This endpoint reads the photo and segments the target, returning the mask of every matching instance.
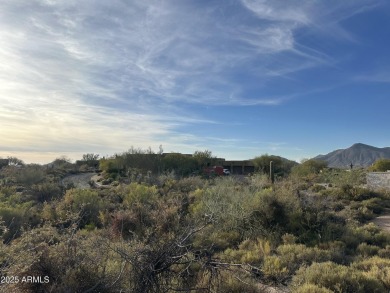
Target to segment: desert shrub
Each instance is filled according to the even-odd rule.
[[[214,292],[221,292],[240,293],[244,292],[249,293],[254,293],[261,292],[263,291],[259,289],[260,286],[253,280],[241,275],[240,275],[238,279],[234,274],[227,272],[222,272],[217,283],[215,287],[214,287],[216,291]]]
[[[370,168],[371,171],[378,172],[387,172],[385,171],[390,170],[390,159],[379,159],[374,162],[374,163]]]
[[[319,192],[323,190],[326,190],[326,187],[321,185],[315,184],[317,185],[313,185],[310,189],[311,191],[319,193],[317,192]]]
[[[129,185],[123,186],[118,186],[117,192],[121,195],[123,199],[123,204],[130,208],[133,204],[152,204],[157,198],[158,193],[156,186],[148,186],[143,184],[135,183],[134,182]]]
[[[376,215],[381,213],[384,209],[384,205],[385,203],[382,198],[376,197],[375,198],[371,198],[366,200],[360,201],[354,201],[349,204],[350,213],[348,217],[356,220],[362,223],[366,222],[369,220],[373,219]]]
[[[378,256],[384,258],[389,258],[390,260],[390,245],[386,245],[386,247],[382,249],[381,248],[378,252]]]
[[[326,288],[317,286],[317,285],[306,283],[301,286],[294,288],[293,293],[332,293],[334,292]]]
[[[58,201],[53,201],[49,202],[44,202],[42,208],[41,214],[41,218],[46,221],[50,221],[54,222],[57,220],[58,216],[56,209],[57,204],[58,206]]]
[[[344,198],[352,200],[360,201],[369,199],[376,196],[377,195],[373,192],[365,188],[360,187],[355,185],[348,184],[344,184],[340,186],[341,192],[341,197]]]
[[[0,202],[3,202],[7,201],[9,197],[16,193],[16,191],[15,187],[11,186],[0,186]]]
[[[350,212],[349,218],[356,220],[361,223],[364,223],[374,218],[375,216],[373,210],[368,207],[360,202],[352,202],[349,207],[351,214]]]
[[[265,278],[272,282],[276,283],[280,283],[284,282],[288,279],[290,278],[290,273],[287,267],[278,256],[272,255],[264,258],[263,264],[261,270],[264,275]]]
[[[284,227],[285,228],[288,222],[288,216],[285,207],[282,202],[281,202],[271,194],[267,194],[262,196],[258,203],[254,208],[249,215],[243,222],[243,226],[249,227],[253,231],[252,233],[256,235],[264,236],[271,232],[276,232],[279,234],[285,231]]]
[[[332,259],[332,252],[328,250],[324,250],[317,247],[308,247],[302,244],[286,244],[278,247],[277,250],[277,254],[280,258],[283,265],[288,268],[289,272],[292,273],[296,271],[300,266],[305,265],[309,265],[314,262],[324,262]]]
[[[323,226],[322,232],[320,235],[319,243],[326,242],[331,242],[339,240],[343,236],[346,231],[345,222],[343,218],[330,214],[330,215],[331,216],[327,217],[328,222]]]
[[[195,291],[194,287],[200,287],[207,292],[211,292],[210,287],[215,285],[215,281],[218,276],[217,264],[213,260],[212,255],[207,249],[199,250],[193,250],[192,244],[190,246],[192,236],[199,230],[195,227],[179,227],[174,233],[170,233],[164,237],[152,237],[153,241],[140,241],[136,239],[132,240],[125,245],[118,243],[114,244],[114,250],[130,265],[125,277],[129,282],[129,292],[178,292]]]
[[[337,186],[347,185],[352,186],[360,186],[366,183],[366,172],[364,169],[360,169],[348,170],[349,171],[336,169],[337,170],[333,170],[331,178],[329,182],[330,183],[332,183]]]
[[[270,170],[270,163],[272,160],[273,164],[274,172],[276,176],[282,177],[289,174],[292,168],[297,164],[296,162],[287,160],[278,156],[277,156],[265,154],[264,155],[256,157],[252,159],[252,163],[253,163],[255,167],[255,171],[264,174],[269,174]]]
[[[33,199],[39,202],[49,201],[62,195],[62,190],[57,184],[49,182],[43,182],[45,183],[40,183],[32,186],[31,191],[32,189]]]
[[[329,197],[310,195],[309,196],[300,196],[300,208],[301,212],[300,217],[296,217],[296,221],[294,234],[298,236],[298,241],[310,245],[316,245],[322,242],[334,241],[340,238],[345,233],[345,219],[336,214],[330,209],[331,205]]]
[[[0,226],[0,235],[4,243],[7,243],[16,238],[20,236],[22,231],[22,227],[25,223],[25,211],[19,208],[16,208],[0,206],[0,221],[2,221],[2,226]]]
[[[110,252],[109,247],[105,245],[100,236],[90,232],[87,234],[74,233],[71,228],[59,234],[55,228],[46,226],[41,228],[35,229],[23,234],[13,246],[8,248],[9,260],[4,272],[10,275],[17,275],[21,278],[25,276],[35,276],[48,277],[49,283],[20,282],[16,284],[9,284],[4,287],[5,292],[23,292],[27,293],[40,292],[118,292],[120,282],[115,285],[113,281],[120,276],[120,265],[109,266],[109,264],[119,260],[115,254]]]
[[[196,235],[193,241],[194,248],[210,247],[213,252],[217,252],[222,251],[230,247],[237,246],[241,239],[241,236],[239,232],[234,230],[229,231],[225,231],[220,229],[215,228],[215,227],[210,225],[202,231]]]
[[[114,214],[110,216],[112,217],[111,224],[111,230],[114,236],[118,237],[118,236],[123,238],[124,239],[129,239],[134,236],[134,233],[139,231],[141,227],[142,223],[137,219],[136,215],[130,213],[125,211],[119,211]]]
[[[364,259],[358,262],[352,264],[352,267],[361,271],[367,276],[371,278],[375,278],[381,282],[388,291],[390,288],[390,259],[385,259],[375,256],[371,258]]]
[[[345,243],[339,240],[337,240],[333,241],[323,242],[318,245],[318,248],[328,251],[331,253],[331,258],[330,260],[336,263],[340,264],[344,264],[348,262],[346,256],[346,247]]]
[[[250,178],[250,187],[254,189],[255,190],[259,190],[266,189],[271,187],[271,185],[268,174],[253,174]]]
[[[65,210],[62,211],[62,215],[64,218],[64,212],[66,212],[66,209],[69,208],[71,212],[77,213],[81,216],[80,226],[81,228],[88,224],[93,223],[97,226],[101,225],[100,224],[99,217],[99,212],[103,207],[104,203],[96,191],[84,189],[70,189],[65,194],[63,202]]]
[[[294,225],[299,222],[300,212],[299,202],[293,186],[279,182],[275,186],[275,190],[268,188],[264,189],[264,186],[253,186],[245,181],[239,182],[232,178],[220,178],[215,181],[215,185],[209,186],[202,191],[198,191],[197,198],[189,210],[196,211],[195,216],[207,215],[213,220],[218,229],[233,230],[239,231],[241,235],[242,239],[248,238],[267,237],[267,239],[274,238],[275,241],[280,241],[281,235],[294,229]]]
[[[265,240],[261,239],[251,240],[247,239],[242,242],[238,247],[238,249],[229,248],[223,252],[223,257],[230,261],[238,263],[249,264],[259,266],[263,260],[265,256],[271,255],[271,247],[269,242]]]
[[[307,247],[302,244],[282,244],[276,250],[276,255],[265,256],[262,268],[265,277],[275,282],[284,282],[293,276],[297,269],[308,266],[315,262],[323,262],[331,260],[340,253],[336,250],[327,250],[316,247]]]
[[[36,184],[44,180],[45,176],[45,173],[42,166],[36,165],[28,165],[24,167],[17,171],[15,176],[16,182],[26,186],[30,186],[34,184]]]
[[[378,197],[374,197],[366,200],[364,200],[360,203],[365,207],[366,207],[371,210],[375,214],[379,214],[384,211],[384,204],[383,199],[382,199]]]
[[[257,207],[256,207],[260,201],[260,195],[250,190],[247,185],[239,185],[234,179],[228,178],[216,179],[215,184],[216,185],[210,186],[203,190],[196,190],[190,194],[190,199],[192,203],[189,208],[194,218],[207,218],[213,222],[213,226],[216,230],[227,231],[238,231],[241,235],[245,235],[246,232],[251,229],[257,229],[258,225],[247,226],[244,223],[246,219]]]
[[[175,184],[171,187],[175,190],[184,193],[188,193],[196,190],[197,189],[201,188],[205,185],[205,181],[198,176],[194,176],[194,177],[183,178],[175,182]]]
[[[248,216],[243,220],[242,225],[247,230],[246,235],[249,237],[263,237],[272,238],[276,245],[281,240],[281,236],[286,233],[296,234],[299,230],[301,226],[301,221],[302,211],[296,193],[284,186],[273,191],[267,189],[257,192],[256,195],[255,200],[252,201],[252,207]]]
[[[292,234],[287,233],[282,236],[282,240],[283,244],[295,244],[297,240],[297,237],[296,236]]]
[[[156,188],[138,184],[141,189],[132,189],[133,194],[138,190],[142,190],[136,195],[129,193],[124,193],[125,210],[114,211],[107,219],[106,212],[101,212],[100,217],[105,225],[108,225],[115,236],[119,236],[126,239],[136,236],[142,239],[151,233],[156,237],[164,237],[177,229],[181,225],[185,225],[186,221],[184,218],[185,212],[183,212],[183,204],[184,198],[179,196],[175,197],[161,197],[157,196]],[[125,198],[130,194],[131,198]]]
[[[304,284],[312,284],[332,290],[334,292],[354,292],[358,293],[373,292],[386,292],[386,289],[380,281],[376,279],[366,275],[362,272],[354,268],[336,264],[331,262],[326,262],[322,263],[314,263],[308,267],[301,267],[293,278],[292,283],[292,287],[298,288]]]
[[[381,247],[385,247],[390,241],[390,235],[374,224],[371,223],[358,227],[349,226],[345,234],[340,238],[346,245],[348,249],[355,250],[358,245],[364,242],[370,245],[375,245]]]
[[[293,177],[297,177],[309,179],[311,180],[318,176],[317,174],[321,171],[327,167],[327,163],[325,161],[319,160],[311,159],[305,161],[301,164],[294,166],[291,171]]]
[[[368,245],[367,243],[360,243],[356,249],[356,252],[359,254],[363,257],[367,257],[377,255],[380,249],[380,247],[372,245]]]
[[[19,189],[19,187],[7,186],[2,186],[0,190],[0,203],[3,202],[5,207],[6,206],[15,207],[19,205],[23,204],[32,200],[32,196],[26,191],[24,189]]]
[[[124,166],[123,165],[118,158],[111,158],[105,159],[107,158],[103,158],[99,160],[99,169],[109,174],[112,173],[118,173],[124,170]]]

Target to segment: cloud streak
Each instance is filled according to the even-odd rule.
[[[95,0],[87,2],[72,0],[4,0],[0,14],[0,102],[0,129],[3,140],[1,151],[39,152],[62,151],[86,152],[92,150],[111,152],[123,149],[123,144],[138,146],[157,145],[164,141],[188,143],[177,129],[184,125],[205,125],[219,122],[187,109],[192,105],[219,106],[276,106],[285,103],[290,97],[255,92],[266,86],[267,81],[291,75],[297,72],[318,66],[327,66],[333,62],[329,56],[300,44],[296,36],[300,30],[315,29],[321,24],[316,19],[328,24],[327,12],[340,18],[345,17],[345,7],[351,8],[358,5],[342,5],[337,9],[320,13],[312,1],[286,1],[245,0],[231,4],[212,1],[206,5],[198,5],[197,1],[147,1]],[[249,75],[256,83],[255,87],[236,77]],[[193,136],[192,140],[202,142],[202,138]]]

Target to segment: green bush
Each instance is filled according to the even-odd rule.
[[[292,175],[293,176],[303,178],[316,178],[314,177],[321,171],[327,167],[327,162],[320,160],[311,159],[303,162],[303,163],[293,167],[291,171]]]
[[[50,282],[20,282],[13,284],[2,284],[2,292],[119,292],[120,290],[118,286],[121,282],[120,263],[116,254],[110,252],[109,247],[104,243],[99,235],[92,232],[81,234],[70,229],[62,230],[60,234],[56,229],[52,227],[45,226],[24,233],[13,245],[6,248],[6,254],[8,255],[7,266],[1,268],[3,273],[7,275],[16,275],[20,278],[27,276],[35,276],[48,277]]]
[[[65,204],[65,208],[69,208],[71,212],[79,214],[81,218],[80,225],[81,228],[88,224],[94,223],[97,227],[101,225],[99,218],[99,212],[103,207],[104,203],[96,191],[84,189],[71,189],[66,192],[63,202]],[[61,212],[67,212],[66,211]]]
[[[385,259],[375,256],[374,257],[362,260],[351,265],[353,268],[362,271],[367,277],[374,278],[380,281],[387,290],[390,290],[390,259]]]
[[[57,184],[49,182],[43,182],[45,183],[40,183],[32,186],[33,199],[37,201],[42,203],[46,201],[50,201],[53,199],[60,197],[63,193],[62,189]]]
[[[373,192],[365,188],[360,187],[355,185],[348,184],[344,184],[340,186],[341,192],[340,197],[343,198],[351,200],[360,201],[366,200],[371,198],[376,197],[376,193]]]
[[[261,239],[251,240],[247,239],[242,242],[238,247],[238,249],[233,249],[229,248],[224,251],[223,255],[227,260],[239,263],[248,264],[259,266],[263,260],[265,256],[271,255],[271,247],[269,242]]]
[[[311,189],[312,191],[317,193],[321,191],[326,190],[326,187],[321,185],[315,184],[317,185],[313,185],[313,187]]]
[[[368,257],[372,256],[377,255],[380,249],[380,247],[372,245],[368,245],[367,243],[363,243],[359,244],[356,250],[357,253],[359,254],[363,257]]]
[[[349,249],[354,250],[356,249],[358,245],[364,242],[370,245],[374,245],[378,246],[382,248],[386,246],[390,241],[390,234],[384,231],[373,223],[370,223],[362,226],[356,227],[349,226],[344,235],[339,239],[344,242]]]
[[[117,192],[122,195],[123,200],[123,204],[130,208],[133,204],[152,204],[156,201],[158,194],[158,189],[154,186],[148,186],[143,184],[135,183],[134,182],[129,185],[125,186],[118,186]]]
[[[149,232],[151,229],[156,235],[161,224],[167,223],[163,220],[165,220],[166,211],[161,211],[160,215],[155,218],[155,209],[151,211],[149,206],[146,207],[140,204],[134,204],[130,209],[118,211],[111,214],[110,219],[110,223],[109,230],[112,235],[116,238],[127,240],[132,239],[136,237],[143,239]],[[172,225],[174,225],[172,220]]]
[[[386,245],[386,247],[382,249],[379,250],[378,255],[380,257],[385,258],[389,258],[390,260],[390,245]]]
[[[25,212],[19,208],[5,207],[0,207],[0,224],[2,221],[2,226],[0,226],[0,235],[4,243],[7,243],[16,238],[20,236],[22,231],[21,232],[22,227],[25,222],[24,216]]]
[[[264,203],[265,194],[271,193],[271,190],[264,190],[257,192],[252,190],[246,185],[236,182],[234,178],[223,177],[215,180],[215,185],[206,188],[202,190],[198,189],[190,194],[192,202],[189,209],[193,217],[199,219],[206,218],[213,222],[213,227],[218,231],[237,231],[243,239],[250,236],[257,237],[258,231],[263,229],[262,224],[257,219],[252,219],[260,208],[262,210],[257,213],[272,213],[267,207],[268,203]],[[271,195],[268,201],[272,201]]]
[[[34,184],[36,184],[43,181],[46,175],[42,167],[38,165],[27,165],[16,172],[16,181],[21,184],[26,186],[30,186]]]
[[[352,292],[356,293],[377,292],[387,292],[383,284],[377,279],[367,275],[357,269],[329,262],[323,263],[314,263],[308,267],[301,267],[293,278],[292,283],[293,287],[298,288],[305,284],[313,284],[317,286],[326,288],[335,292]]]
[[[323,262],[331,260],[333,256],[331,251],[318,248],[319,247],[308,247],[302,244],[286,244],[278,247],[277,250],[277,254],[279,257],[283,266],[285,266],[289,271],[292,275],[301,265],[309,265],[315,262]]]
[[[273,255],[264,258],[262,269],[261,268],[263,275],[264,273],[264,277],[272,282],[277,283],[285,282],[291,276],[286,264],[277,256]]]
[[[215,287],[216,291],[210,291],[213,292],[218,292],[241,293],[254,293],[263,292],[259,290],[259,286],[254,280],[248,279],[248,278],[244,276],[239,275],[241,276],[239,278],[235,278],[233,274],[231,272],[230,274],[225,272],[220,275],[219,281]],[[206,281],[204,285],[207,285]]]
[[[294,288],[293,293],[331,293],[334,292],[326,288],[317,286],[317,285],[306,283],[301,286]]]
[[[371,171],[378,172],[387,172],[385,171],[390,170],[390,159],[379,159],[370,167]]]

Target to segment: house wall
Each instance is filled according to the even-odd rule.
[[[254,172],[254,166],[252,161],[251,160],[247,160],[235,161],[230,160],[228,161],[224,161],[223,163],[223,167],[230,170],[231,174],[235,174],[246,175]]]
[[[386,189],[390,190],[390,172],[371,172],[367,174],[367,187],[373,189]]]
[[[3,167],[7,166],[9,164],[9,160],[7,159],[0,159],[0,169]]]

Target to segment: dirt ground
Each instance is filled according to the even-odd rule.
[[[372,221],[374,223],[384,230],[385,231],[390,232],[390,209],[387,209],[386,213],[383,215],[376,218]]]
[[[89,183],[91,179],[97,173],[83,173],[81,174],[69,175],[62,180],[62,184],[65,185],[72,184],[77,188],[86,189],[90,188],[90,184]]]

